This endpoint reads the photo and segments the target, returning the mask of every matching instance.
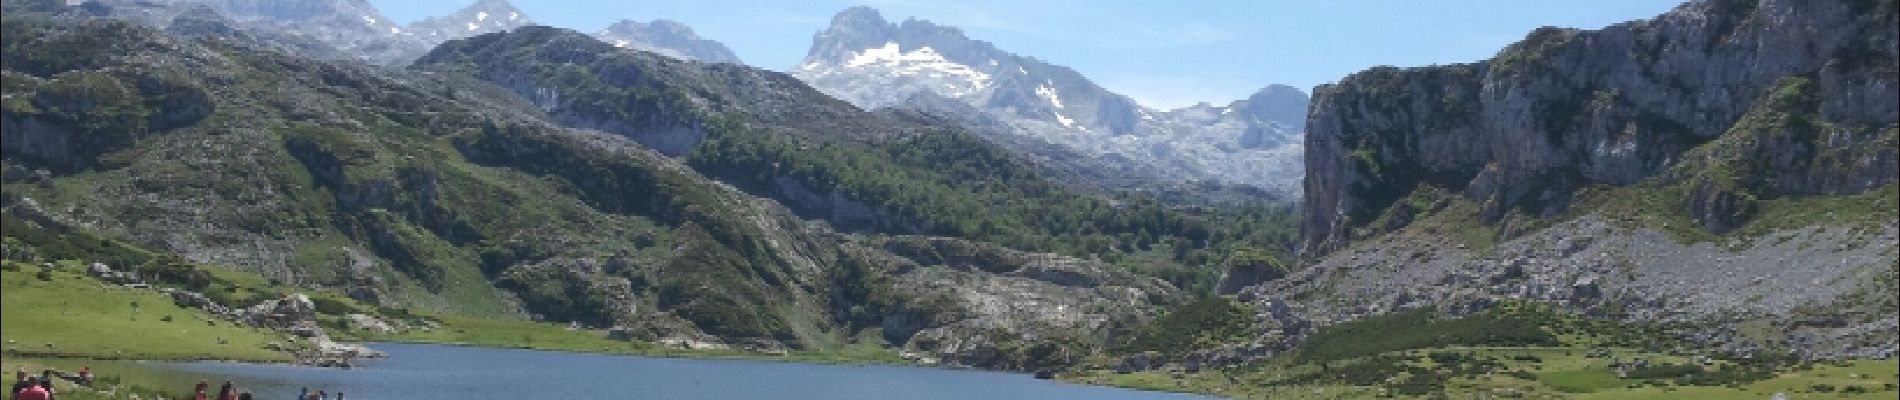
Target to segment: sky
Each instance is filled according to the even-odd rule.
[[[1681,3],[1675,0],[1219,0],[1190,1],[1132,0],[809,0],[787,1],[679,0],[509,0],[538,23],[592,33],[620,20],[671,19],[692,27],[700,36],[724,43],[749,65],[783,72],[802,62],[814,34],[826,28],[833,14],[853,5],[873,6],[891,23],[913,18],[961,28],[970,38],[991,42],[1002,50],[1073,68],[1109,90],[1129,96],[1145,106],[1170,109],[1206,102],[1221,105],[1244,98],[1269,84],[1286,84],[1306,90],[1373,66],[1419,66],[1479,61],[1541,26],[1595,29],[1625,21],[1654,17]],[[402,23],[454,12],[474,0],[368,0],[390,18]]]

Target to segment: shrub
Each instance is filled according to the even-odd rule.
[[[1372,355],[1390,351],[1431,348],[1458,345],[1511,347],[1516,346],[1554,346],[1560,344],[1555,337],[1540,327],[1541,321],[1537,316],[1516,314],[1495,310],[1462,318],[1442,318],[1431,310],[1414,310],[1405,312],[1376,316],[1323,328],[1313,334],[1299,351],[1297,358],[1302,361],[1316,361],[1337,360]]]
[[[1117,348],[1118,352],[1127,353],[1154,351],[1177,353],[1191,351],[1226,342],[1230,339],[1243,337],[1251,333],[1251,314],[1231,300],[1219,297],[1209,297],[1187,304],[1139,328],[1132,338]]]

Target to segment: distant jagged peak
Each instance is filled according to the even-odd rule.
[[[940,113],[963,113],[952,118],[996,132],[991,137],[1053,160],[1071,160],[1079,154],[1098,155],[1099,160],[1073,160],[1076,164],[1057,167],[1114,180],[1151,180],[1153,176],[1212,180],[1262,188],[1278,193],[1298,193],[1298,126],[1303,124],[1306,94],[1292,87],[1270,86],[1246,100],[1164,111],[1145,108],[1127,96],[1107,90],[1074,69],[1002,50],[989,42],[973,39],[960,29],[913,17],[894,24],[873,8],[850,7],[836,14],[828,27],[816,33],[806,59],[788,72],[831,96],[864,108],[921,108]],[[1123,171],[1140,171],[1136,177]]]
[[[674,58],[707,62],[740,64],[744,63],[731,50],[721,43],[700,37],[691,27],[681,22],[664,19],[657,19],[650,22],[642,22],[631,20],[622,20],[611,25],[595,34],[596,38],[620,48],[629,48],[656,53]]]
[[[908,52],[931,48],[953,60],[966,63],[985,63],[1005,55],[987,42],[970,39],[958,28],[910,17],[899,23],[888,22],[877,10],[864,6],[854,6],[836,14],[827,28],[814,35],[813,44],[806,58],[806,63],[842,63],[852,59],[867,49],[880,49],[894,44],[899,51]]]
[[[1291,86],[1272,83],[1244,100],[1244,104],[1238,103],[1232,106],[1244,115],[1263,122],[1276,122],[1298,131],[1304,127],[1310,97],[1306,92]]]
[[[534,24],[533,20],[521,10],[505,0],[479,0],[451,14],[429,18],[410,24],[403,32],[433,44],[459,38],[509,30]]]

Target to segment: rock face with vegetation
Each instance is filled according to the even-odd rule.
[[[4,45],[6,255],[11,259],[86,259],[145,272],[198,264],[247,271],[282,284],[342,294],[387,309],[574,322],[645,340],[684,339],[760,349],[835,349],[867,337],[953,364],[1022,369],[1064,365],[1105,347],[1108,334],[1151,318],[1190,288],[1209,289],[1225,254],[1248,243],[1291,243],[1272,223],[1280,211],[1177,210],[1143,197],[1107,198],[1054,185],[1008,152],[915,113],[866,112],[823,96],[789,76],[728,64],[701,64],[620,48],[571,31],[533,27],[448,42],[409,71],[305,58],[236,29],[168,33],[117,20],[121,15],[32,8],[8,1]],[[252,307],[262,299],[222,297],[209,299],[233,307]]]
[[[1317,89],[1308,124],[1303,252],[1316,256],[1370,234],[1402,226],[1415,210],[1399,200],[1421,187],[1443,188],[1481,205],[1486,222],[1508,222],[1513,216],[1548,217],[1568,209],[1578,189],[1599,185],[1626,186],[1647,182],[1680,186],[1687,194],[1673,208],[1692,215],[1696,224],[1720,233],[1746,223],[1759,202],[1773,198],[1863,193],[1895,182],[1897,105],[1895,7],[1892,1],[1694,1],[1654,19],[1620,24],[1595,32],[1543,27],[1485,62],[1409,69],[1375,68]]]
[[[1653,19],[1619,24],[1594,32],[1543,27],[1484,62],[1408,69],[1378,67],[1319,88],[1309,115],[1301,257],[1308,268],[1241,292],[1258,307],[1268,343],[1297,343],[1316,327],[1418,308],[1463,315],[1518,301],[1546,303],[1579,314],[1668,329],[1687,340],[1742,354],[1797,354],[1804,358],[1889,357],[1895,354],[1896,233],[1896,171],[1900,171],[1900,69],[1895,1],[1792,1],[1694,1]]]
[[[514,92],[556,122],[573,128],[598,130],[629,138],[747,193],[775,200],[804,218],[822,220],[843,232],[960,237],[1028,251],[1047,252],[1144,268],[1178,286],[1210,285],[1218,271],[1214,267],[1237,247],[1279,247],[1291,239],[1270,220],[1284,216],[1283,212],[1256,207],[1233,210],[1180,209],[1144,196],[1105,198],[1056,184],[1017,155],[931,115],[891,110],[867,112],[826,96],[790,76],[736,64],[704,64],[618,48],[570,30],[530,26],[504,35],[489,35],[447,43],[418,61],[416,69],[477,77]],[[1164,253],[1162,260],[1121,263]]]

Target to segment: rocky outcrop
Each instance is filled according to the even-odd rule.
[[[1620,225],[1612,216],[1591,214],[1498,244],[1488,252],[1465,249],[1444,236],[1409,228],[1326,256],[1281,280],[1247,288],[1239,296],[1254,304],[1264,340],[1279,346],[1295,344],[1316,328],[1371,316],[1428,308],[1450,315],[1466,315],[1510,302],[1538,302],[1578,315],[1624,322],[1636,326],[1675,326],[1680,339],[1732,354],[1790,352],[1805,358],[1888,358],[1900,351],[1900,326],[1889,304],[1896,294],[1896,249],[1900,228],[1890,222],[1858,227],[1808,227],[1780,230],[1745,243],[1680,243],[1661,230]]]
[[[1482,63],[1403,69],[1383,67],[1361,72],[1317,89],[1307,124],[1304,239],[1302,249],[1310,258],[1337,248],[1366,233],[1358,232],[1418,186],[1430,186],[1453,191],[1481,204],[1487,220],[1496,221],[1514,212],[1544,217],[1566,209],[1575,190],[1589,185],[1629,185],[1676,170],[1674,180],[1694,181],[1696,195],[1680,207],[1715,232],[1731,228],[1747,215],[1751,197],[1858,193],[1894,182],[1897,102],[1895,8],[1892,2],[1763,0],[1759,1],[1693,1],[1654,19],[1618,24],[1595,32],[1543,27]],[[1744,142],[1758,145],[1710,145],[1717,142]]]
[[[69,71],[70,65],[45,65],[6,71],[7,82],[5,107],[0,109],[0,141],[6,156],[65,171],[96,165],[99,155],[124,148],[147,136],[194,123],[210,115],[216,109],[208,93],[185,76],[192,63],[169,63],[148,69],[127,71]],[[71,43],[84,42],[85,38],[55,34],[42,40]],[[159,42],[166,46],[177,46],[167,42]]]
[[[825,220],[837,229],[844,231],[893,232],[922,232],[922,228],[887,210],[857,201],[837,191],[819,192],[796,179],[784,177],[773,178],[769,197],[775,198],[801,216]]]
[[[1049,254],[1027,253],[954,238],[894,237],[864,242],[888,250],[885,261],[894,265],[891,290],[900,294],[890,312],[880,319],[886,340],[922,357],[946,364],[1026,371],[1071,365],[1087,354],[1071,344],[1092,342],[1109,329],[1126,329],[1156,316],[1163,305],[1178,300],[1179,293],[1171,286],[1155,278],[1136,275],[1102,263]]]
[[[243,315],[255,325],[277,329],[291,329],[308,325],[306,322],[315,320],[316,314],[316,306],[307,295],[299,294],[288,295],[279,299],[267,300],[244,310]],[[314,331],[320,335],[321,329]]]
[[[373,316],[362,314],[346,314],[344,320],[350,329],[360,330],[378,334],[387,334],[397,330],[389,324]]]
[[[1226,262],[1226,268],[1217,283],[1215,289],[1216,293],[1225,295],[1238,293],[1244,288],[1283,278],[1289,270],[1283,262],[1269,257],[1256,256],[1254,257],[1236,257]]]

